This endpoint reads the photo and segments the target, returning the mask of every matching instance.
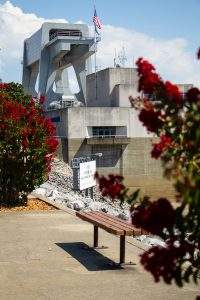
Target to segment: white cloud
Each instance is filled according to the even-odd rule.
[[[200,74],[199,61],[196,60],[195,53],[190,53],[188,43],[185,39],[181,38],[165,40],[157,39],[136,31],[110,25],[103,25],[101,32],[101,41],[98,45],[97,64],[102,69],[113,65],[115,53],[115,48],[118,53],[124,48],[127,59],[125,66],[132,67],[137,58],[141,56],[147,59],[153,63],[162,77],[167,80],[177,83],[193,83],[200,87]],[[40,18],[33,14],[24,13],[19,7],[14,7],[11,1],[7,1],[0,6],[0,48],[2,49],[0,53],[0,76],[5,81],[21,81],[22,67],[20,64],[23,56],[23,41],[41,27],[42,23],[47,21],[64,22],[68,21],[61,19],[49,20]],[[90,27],[91,36],[93,36],[93,26]],[[70,82],[75,86],[73,77]],[[82,24],[80,20],[75,23]]]
[[[6,1],[4,4],[0,5],[0,46],[1,50],[0,55],[0,77],[2,77],[3,81],[21,81],[22,72],[22,68],[20,64],[22,60],[23,54],[23,43],[25,38],[27,38],[40,28],[43,23],[51,20],[40,18],[33,14],[25,14],[19,7],[15,7],[10,1]],[[61,19],[55,19],[50,21],[61,22],[67,22],[67,20]]]
[[[193,83],[200,87],[200,70],[199,61],[196,60],[196,53],[190,53],[188,42],[182,38],[167,40],[156,39],[142,33],[122,28],[117,28],[110,25],[106,25],[102,26],[101,35],[102,41],[98,44],[97,64],[102,68],[110,66],[113,66],[115,54],[115,48],[118,54],[124,47],[124,49],[127,59],[125,66],[128,67],[133,67],[134,62],[136,61],[138,57],[143,57],[151,62],[156,68],[164,80],[169,80],[175,83]]]

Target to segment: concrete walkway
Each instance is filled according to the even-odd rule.
[[[127,239],[126,250],[126,255],[127,261],[133,260],[137,265],[120,268],[113,267],[108,264],[109,261],[119,261],[119,238],[100,230],[100,241],[110,248],[96,251],[83,249],[85,245],[92,245],[92,239],[93,229],[92,225],[82,221],[73,215],[62,211],[44,211],[42,212],[14,212],[0,213],[0,226],[1,230],[0,237],[0,299],[26,300],[49,299],[85,300],[102,299],[126,300],[130,299],[141,300],[180,300],[194,300],[196,295],[200,294],[199,287],[192,284],[188,285],[181,289],[178,288],[174,285],[168,286],[162,283],[155,284],[150,274],[144,271],[138,262],[139,258],[138,255],[145,246],[141,243],[131,238]]]

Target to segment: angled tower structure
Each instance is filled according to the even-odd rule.
[[[89,31],[87,25],[82,24],[54,23],[44,23],[40,29],[24,42],[23,67],[23,71],[22,86],[23,84],[25,94],[37,95],[38,94],[35,89],[36,83],[38,81],[38,93],[42,93],[46,96],[45,109],[46,111],[48,108],[50,103],[54,101],[60,101],[61,106],[64,101],[73,105],[73,101],[77,100],[86,105],[86,77],[91,71],[91,60],[90,56],[95,52],[95,42],[94,38],[89,38]],[[74,69],[80,91],[76,94],[72,94],[69,87],[68,68],[72,66]]]

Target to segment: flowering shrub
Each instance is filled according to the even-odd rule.
[[[26,203],[27,194],[33,190],[35,186],[41,184],[46,177],[52,157],[53,152],[55,152],[58,142],[53,138],[54,132],[54,127],[52,122],[43,115],[42,105],[44,101],[44,96],[41,96],[40,99],[32,99],[32,97],[24,95],[21,85],[14,83],[0,83],[0,205],[5,205],[10,206],[15,205],[21,201]]]
[[[151,201],[148,196],[141,197],[138,190],[130,195],[127,189],[120,180],[120,189],[116,192],[114,196],[120,199],[122,203],[126,200],[131,206],[131,212],[132,222],[134,225],[159,236],[166,242],[164,247],[159,246],[153,247],[145,253],[141,255],[141,262],[146,269],[152,273],[156,282],[163,278],[165,282],[169,284],[173,278],[180,287],[184,282],[188,282],[192,277],[195,283],[200,275],[200,158],[200,90],[197,88],[193,88],[188,91],[184,99],[177,87],[168,81],[164,82],[161,77],[157,74],[155,68],[147,61],[139,58],[137,62],[139,82],[138,90],[144,94],[148,94],[147,98],[141,97],[134,99],[130,97],[131,106],[138,110],[139,119],[147,129],[148,131],[153,133],[159,138],[158,142],[152,144],[151,156],[156,159],[161,158],[164,169],[164,175],[173,180],[177,195],[177,201],[179,205],[175,210],[167,199],[161,198],[156,201]],[[102,191],[106,188],[106,194],[112,196],[112,189],[110,183],[111,174],[108,179],[103,176],[96,175]],[[197,54],[197,58],[200,59],[200,48]],[[114,181],[112,185],[118,184],[118,180]],[[117,176],[112,175],[112,178],[117,178]]]
[[[119,198],[117,199],[121,198],[121,193],[124,189],[125,188],[122,182],[124,178],[122,176],[118,175],[114,175],[112,174],[108,175],[108,178],[107,178],[103,176],[99,176],[98,172],[96,172],[95,175],[95,177],[99,183],[99,188],[103,196],[108,196],[112,198],[112,199]]]

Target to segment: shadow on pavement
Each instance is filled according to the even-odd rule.
[[[70,255],[78,261],[89,271],[100,271],[107,270],[124,269],[119,265],[115,265],[114,262],[98,252],[94,249],[93,248],[89,248],[85,243],[79,242],[76,242],[72,243],[57,243],[55,244],[64,250]]]

